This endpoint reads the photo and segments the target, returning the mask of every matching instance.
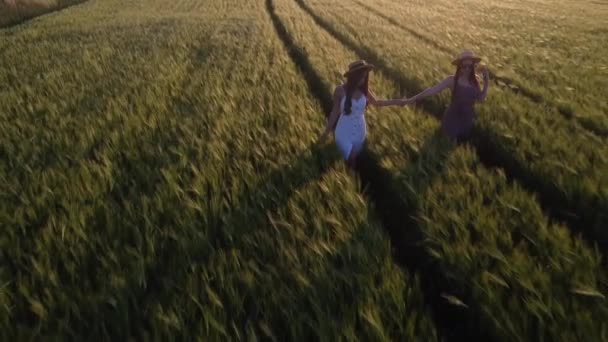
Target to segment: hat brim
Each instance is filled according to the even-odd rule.
[[[479,63],[482,59],[480,57],[472,56],[470,57],[465,57],[456,59],[452,61],[452,62],[453,65],[457,65],[461,62],[465,60],[471,60],[475,63]]]
[[[343,74],[345,77],[355,72],[357,72],[363,70],[367,70],[368,72],[376,68],[375,67],[375,66],[371,64],[366,64],[366,65],[355,68],[348,71]]]

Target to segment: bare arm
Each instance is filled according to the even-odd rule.
[[[432,96],[440,92],[449,87],[453,87],[454,77],[452,76],[448,76],[443,80],[439,83],[431,87],[408,99],[407,98],[407,102],[415,102],[427,97]]]
[[[402,99],[382,100],[377,99],[371,90],[369,93],[367,97],[369,102],[369,104],[379,107],[389,106],[396,105],[402,105],[406,102]]]
[[[321,136],[320,140],[324,140],[326,137],[332,130],[340,114],[340,102],[344,94],[344,90],[341,86],[337,86],[334,92],[333,99],[333,105],[332,110],[328,119],[327,124],[325,130]]]
[[[490,81],[489,78],[489,72],[487,68],[484,68],[482,72],[483,73],[483,77],[484,83],[482,91],[479,96],[478,99],[479,102],[483,102],[486,99]]]
[[[344,90],[342,86],[338,86],[334,91],[333,100],[333,104],[332,111],[329,117],[327,124],[326,131],[329,132],[333,129],[340,114],[340,102],[342,98],[344,95]]]

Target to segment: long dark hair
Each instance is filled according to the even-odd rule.
[[[362,91],[363,95],[367,97],[369,93],[369,70],[365,69],[360,71],[352,73],[347,76],[347,80],[345,86],[346,93],[346,97],[344,105],[344,111],[345,115],[350,115],[352,106],[352,97],[353,93],[357,90]],[[360,87],[358,84],[364,76],[365,80],[364,82]]]
[[[481,90],[481,88],[475,72],[476,65],[474,62],[471,66],[470,71],[470,75],[469,73],[468,79],[471,85],[475,86],[478,90]],[[456,93],[458,82],[458,80],[462,72],[462,67],[460,63],[459,63],[456,70],[454,77],[454,83],[452,91],[452,100],[454,100]]]

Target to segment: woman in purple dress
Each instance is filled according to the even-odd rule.
[[[466,139],[470,133],[474,123],[475,118],[474,105],[477,102],[484,101],[487,95],[489,83],[489,74],[487,69],[483,68],[482,72],[483,76],[483,89],[481,89],[475,70],[476,64],[480,62],[481,58],[477,57],[473,52],[466,50],[460,53],[451,63],[457,67],[455,74],[448,77],[439,83],[406,100],[406,105],[436,94],[449,87],[452,92],[451,102],[442,119],[441,127],[443,132],[449,137],[459,142]]]

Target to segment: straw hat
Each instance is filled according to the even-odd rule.
[[[475,63],[481,62],[481,58],[475,55],[472,51],[468,50],[464,50],[460,52],[460,53],[452,62],[453,65],[458,65],[461,61],[466,60],[471,60]]]
[[[363,69],[370,70],[374,69],[376,67],[373,65],[368,63],[364,60],[359,60],[350,64],[349,67],[348,71],[344,73],[345,78],[346,77],[352,73]]]

